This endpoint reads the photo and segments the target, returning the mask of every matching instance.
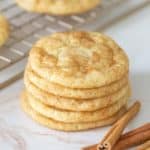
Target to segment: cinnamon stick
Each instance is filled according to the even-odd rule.
[[[150,148],[150,140],[148,141],[147,141],[143,144],[138,147],[137,150],[145,150],[149,148]]]
[[[106,135],[102,141],[97,145],[97,150],[111,150],[112,148],[120,137],[124,129],[132,118],[138,113],[141,105],[140,102],[139,103],[138,101],[134,103],[122,117],[123,118],[121,118],[114,124],[110,130]]]
[[[139,103],[138,101],[134,103],[122,117],[123,118],[121,118],[114,124],[110,130],[99,144],[89,146],[82,149],[83,150],[94,150],[96,145],[98,150],[110,150],[114,145],[120,137],[124,129],[130,120],[136,115],[139,110],[141,105],[140,106],[140,101]]]
[[[126,149],[127,148],[135,145],[139,145],[139,144],[144,142],[145,141],[150,139],[150,123],[147,123],[140,127],[126,133],[121,136],[116,144],[116,145],[111,149],[114,150],[118,148]],[[83,150],[96,150],[97,148],[97,144],[93,144],[95,145],[88,146],[82,149]],[[129,144],[126,144],[127,143]]]
[[[147,123],[133,130],[122,135],[121,136],[119,140],[121,140],[129,137],[134,135],[145,131],[149,131],[150,129],[150,123]]]
[[[124,139],[117,142],[115,146],[114,145],[113,150],[124,150],[130,147],[136,146],[143,143],[147,140],[150,139],[150,130],[146,131],[143,132],[139,133],[138,133],[134,135]]]

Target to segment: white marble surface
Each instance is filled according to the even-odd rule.
[[[31,120],[21,111],[19,101],[19,96],[23,86],[22,80],[17,81],[17,82],[5,89],[0,91],[0,150],[63,150],[77,150],[81,147],[88,144],[92,144],[100,140],[108,128],[97,129],[84,132],[70,133],[60,132],[48,129],[41,126],[37,124]],[[138,116],[130,123],[127,129],[131,129],[136,127],[146,122],[150,121],[150,65],[150,6],[147,6],[135,14],[134,14],[115,24],[110,28],[105,30],[104,32],[111,36],[125,49],[128,54],[130,59],[131,71],[131,77],[132,87],[133,91],[132,100],[137,99],[141,100],[142,104],[142,109]]]

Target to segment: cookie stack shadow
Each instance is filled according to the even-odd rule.
[[[22,106],[25,112],[34,120],[41,124],[53,129],[67,131],[74,131],[85,130],[93,128],[100,127],[112,124],[125,112],[127,103],[130,96],[130,88],[128,76],[128,59],[126,55],[123,51],[114,41],[107,37],[98,33],[76,32],[70,32],[66,33],[56,33],[51,36],[43,38],[36,43],[31,50],[27,66],[25,71],[24,78],[25,89],[22,95]],[[91,71],[95,71],[99,72],[98,76]]]

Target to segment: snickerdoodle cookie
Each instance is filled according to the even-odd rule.
[[[47,13],[57,15],[67,15],[81,13],[89,10],[97,6],[100,2],[100,0],[17,0],[15,1],[19,4],[18,5],[29,11],[41,13]]]
[[[110,38],[106,36],[99,33],[93,32],[66,32],[64,33],[55,33],[50,36],[43,38],[36,43],[31,50],[29,58],[30,65],[33,70],[42,77],[51,82],[65,86],[71,88],[86,88],[84,89],[93,88],[97,88],[117,81],[124,77],[128,73],[129,69],[128,58],[124,51]]]

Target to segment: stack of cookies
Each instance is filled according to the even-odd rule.
[[[72,32],[56,33],[50,36],[41,39],[32,47],[30,54],[24,77],[25,89],[22,95],[22,106],[25,112],[35,120],[41,124],[53,129],[68,131],[75,131],[88,129],[112,124],[124,113],[130,94],[130,88],[128,79],[129,65],[127,56],[123,50],[110,38],[99,33],[91,32],[79,32]]]

